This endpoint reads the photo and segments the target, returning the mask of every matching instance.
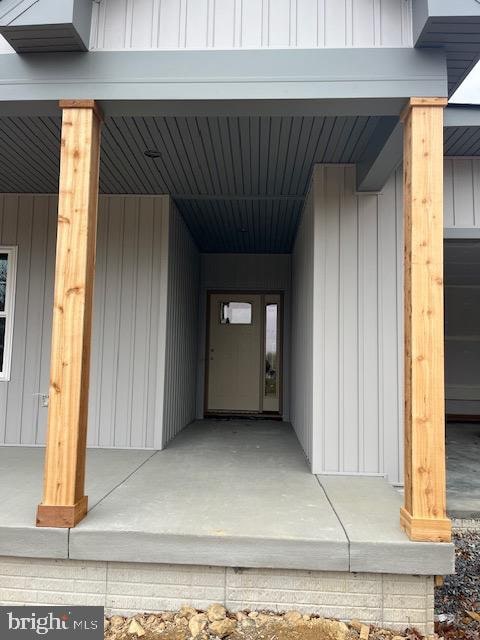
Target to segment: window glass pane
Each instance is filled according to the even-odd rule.
[[[266,330],[265,361],[265,396],[277,396],[277,385],[278,375],[277,368],[278,364],[277,343],[277,330],[278,308],[277,304],[266,304]]]
[[[222,324],[252,324],[252,303],[231,301],[233,302],[221,302],[221,316],[220,320]]]
[[[8,255],[4,253],[0,253],[0,312],[5,311],[6,297],[6,289],[7,269],[7,265]]]
[[[4,351],[5,341],[5,334],[6,318],[2,317],[4,318],[0,318],[0,372],[4,371],[3,370]]]

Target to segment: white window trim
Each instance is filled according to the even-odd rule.
[[[12,356],[14,320],[16,283],[17,267],[17,247],[13,246],[0,246],[0,253],[6,253],[8,256],[8,265],[7,280],[5,312],[0,312],[0,316],[6,317],[5,339],[3,365],[3,369],[0,373],[0,382],[9,381],[10,379]]]

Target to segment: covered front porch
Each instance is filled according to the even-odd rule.
[[[268,103],[188,104],[189,116],[171,116],[172,105],[122,104],[125,115],[104,116],[95,100],[62,100],[60,171],[45,149],[60,132],[58,118],[35,118],[41,132],[34,151],[50,165],[48,191],[59,178],[58,217],[56,199],[46,194],[27,195],[29,171],[5,177],[5,188],[20,192],[3,196],[2,238],[7,258],[19,254],[17,319],[10,304],[6,362],[13,364],[4,376],[5,405],[3,437],[4,444],[47,444],[43,497],[37,509],[37,527],[75,528],[89,510],[84,486],[86,446],[162,449],[194,419],[209,413],[202,397],[208,385],[206,365],[212,358],[212,344],[205,341],[207,319],[206,298],[210,292],[248,292],[264,305],[266,295],[285,302],[285,322],[275,343],[282,355],[281,382],[277,384],[276,413],[292,425],[313,474],[379,476],[401,485],[405,463],[405,502],[400,524],[412,540],[433,542],[450,541],[450,523],[445,514],[445,476],[443,384],[442,182],[444,98],[430,97],[381,101],[343,100],[313,104]],[[27,119],[7,117],[5,139],[19,169],[29,167]],[[404,171],[394,170],[402,155],[385,164],[380,155],[392,144],[398,154],[399,106],[404,124]],[[259,380],[253,384],[256,392],[265,381],[265,354],[254,353]],[[36,358],[31,368],[26,367],[26,343]],[[8,279],[7,298],[14,299],[12,279]],[[156,489],[169,495],[170,481]],[[21,153],[14,148],[15,134],[21,142]],[[384,186],[381,194],[371,191],[377,183]],[[308,116],[313,106],[322,115]],[[229,401],[239,388],[231,385]],[[337,106],[343,115],[330,115]],[[406,373],[403,395],[402,370]]]
[[[86,484],[91,506],[87,516],[74,529],[36,528],[31,516],[41,496],[44,452],[42,448],[0,447],[1,489],[0,556],[184,565],[198,565],[339,572],[430,575],[450,573],[454,568],[451,544],[415,543],[398,527],[398,514],[402,501],[402,495],[381,477],[336,476],[312,474],[293,430],[289,424],[270,420],[219,420],[196,421],[186,428],[163,451],[88,449]]]
[[[426,87],[422,74],[392,96],[388,85],[383,99],[350,97],[286,99],[283,90],[255,101],[237,92],[228,100],[126,101],[66,99],[52,106],[32,118],[38,132],[34,148],[42,176],[30,172],[30,116],[4,115],[3,141],[15,162],[14,172],[4,178],[1,235],[7,258],[18,255],[16,318],[10,352],[12,364],[2,389],[5,400],[2,458],[6,509],[0,518],[0,561],[16,583],[2,600],[32,602],[25,565],[35,559],[52,576],[59,562],[73,578],[60,588],[57,578],[39,588],[47,602],[105,602],[113,610],[151,610],[162,606],[154,596],[162,579],[171,605],[184,585],[185,600],[199,603],[198,588],[215,582],[226,605],[237,588],[236,605],[255,602],[277,608],[297,606],[338,617],[432,629],[433,576],[454,570],[450,520],[446,517],[443,385],[442,185],[443,179],[443,67],[438,67],[438,83],[419,98],[410,98]],[[211,373],[212,328],[230,329],[235,323],[256,329],[255,372],[255,420],[201,420],[211,409],[206,392]],[[271,302],[284,311],[275,342],[275,366],[266,367],[266,328],[257,312]],[[270,389],[275,378],[275,420],[264,420],[266,377]],[[247,321],[234,323],[228,314],[230,301],[251,305]],[[240,385],[230,384],[227,406],[218,401],[212,408],[245,410],[245,404],[231,406]],[[235,362],[229,360],[216,381],[234,380]],[[241,78],[253,73],[252,60],[241,58]],[[301,75],[303,57],[284,81]],[[83,582],[90,571],[102,578]],[[240,382],[253,379],[246,368]],[[393,486],[405,483],[403,497]],[[397,596],[408,595],[400,609]]]

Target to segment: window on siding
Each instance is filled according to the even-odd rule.
[[[4,247],[0,246],[0,381],[10,379],[10,371],[12,352],[13,326],[15,291],[16,265],[16,248],[12,247]]]

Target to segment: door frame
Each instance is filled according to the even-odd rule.
[[[211,417],[242,416],[277,419],[282,419],[283,411],[284,359],[283,355],[284,349],[284,290],[273,289],[269,290],[233,289],[206,289],[206,325],[205,348],[204,393],[203,414],[205,418]],[[280,372],[279,399],[279,410],[274,412],[267,412],[261,411],[257,412],[245,411],[208,411],[210,335],[211,305],[211,295],[248,295],[256,295],[261,296],[261,310],[262,318],[265,306],[265,296],[277,294],[280,298],[280,311],[278,319],[279,366]],[[261,330],[261,347],[260,351],[261,371],[264,371],[265,345],[265,323],[262,319]],[[259,381],[260,399],[263,407],[263,387],[264,381],[262,377]]]

